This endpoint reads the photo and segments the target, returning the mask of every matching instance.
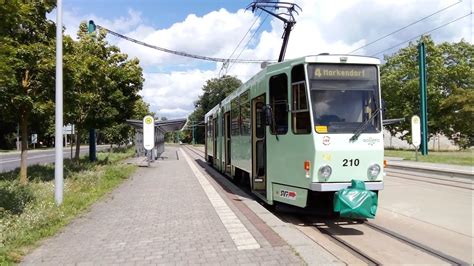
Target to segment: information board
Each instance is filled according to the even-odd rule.
[[[420,117],[416,115],[415,115],[411,117],[412,136],[412,144],[416,146],[418,148],[421,142],[421,132],[420,121]]]
[[[154,148],[155,140],[155,126],[154,119],[152,116],[148,115],[143,118],[143,145],[146,150],[151,150]]]

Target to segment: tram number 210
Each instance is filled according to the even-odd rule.
[[[358,166],[359,164],[359,159],[344,159],[343,162],[343,167],[347,167]]]

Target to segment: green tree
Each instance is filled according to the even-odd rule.
[[[444,86],[443,95],[445,96],[440,103],[440,115],[439,119],[442,132],[449,137],[462,148],[467,148],[474,145],[474,129],[472,122],[474,119],[474,63],[473,59],[474,53],[474,45],[464,41],[452,44],[444,43],[439,46],[444,63],[444,68],[440,75],[441,82]]]
[[[381,68],[382,95],[387,104],[387,111],[384,118],[392,118],[405,117],[405,122],[398,124],[390,125],[386,127],[392,134],[402,133],[401,139],[410,140],[410,132],[411,128],[410,117],[419,113],[420,104],[419,95],[418,53],[417,46],[422,40],[425,44],[427,52],[427,87],[428,109],[428,124],[430,136],[437,133],[442,133],[462,147],[467,147],[474,144],[472,139],[473,133],[471,123],[473,116],[473,63],[472,58],[474,54],[473,45],[466,42],[435,44],[430,37],[425,36],[416,43],[410,43],[407,47],[403,48],[393,55],[385,57],[385,63]]]
[[[138,92],[142,89],[144,81],[138,59],[128,60],[127,55],[120,52],[118,47],[109,45],[105,39],[106,31],[99,31],[94,34],[89,34],[86,23],[80,23],[78,34],[79,40],[73,43],[73,49],[68,58],[69,68],[72,73],[71,77],[70,88],[65,96],[69,106],[66,111],[68,121],[76,125],[76,131],[81,132],[91,128],[104,129],[107,138],[111,141],[123,142],[129,134],[130,128],[122,125],[126,119],[132,118],[134,114],[134,106],[139,97]],[[81,134],[77,134],[76,145],[76,159],[79,159],[80,138]]]
[[[114,122],[114,124],[106,128],[101,131],[104,135],[106,140],[110,145],[115,144],[119,145],[128,143],[128,141],[132,139],[134,135],[134,128],[126,124],[121,121],[117,121],[119,122]],[[139,98],[134,104],[132,110],[133,110],[132,115],[127,119],[135,119],[140,120],[149,113],[149,105],[144,102],[142,98]]]
[[[214,78],[206,81],[206,84],[202,87],[203,93],[195,103],[195,110],[188,118],[193,124],[197,124],[195,131],[195,136],[196,142],[200,143],[204,143],[204,130],[203,123],[205,114],[226,97],[234,90],[242,85],[241,81],[235,77],[229,76],[227,75],[220,78]],[[186,139],[190,139],[187,136]]]
[[[140,98],[134,103],[133,110],[133,114],[131,118],[132,119],[142,120],[144,116],[145,116],[151,113],[149,104],[145,102],[144,101],[142,98]]]
[[[27,1],[13,0],[0,2],[0,16],[1,20],[0,41],[1,45],[0,52],[0,108],[5,120],[14,119],[18,122],[20,127],[21,143],[20,184],[27,184],[27,165],[28,133],[28,121],[33,118],[44,115],[51,106],[54,84],[54,60],[54,45],[55,27],[54,23],[46,18],[46,14],[52,11],[55,6],[56,1],[51,0],[35,1]]]

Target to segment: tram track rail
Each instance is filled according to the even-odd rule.
[[[182,147],[184,147],[188,150],[192,152],[202,158],[205,159],[204,152],[200,151],[200,150],[193,147],[192,146],[192,149],[190,145],[182,145]]]
[[[414,259],[421,252],[428,256],[432,257],[451,265],[469,265],[469,263],[465,262],[413,240],[383,227],[367,221],[347,221],[343,230],[331,229],[331,225],[325,228],[327,224],[333,225],[338,224],[337,219],[333,219],[327,220],[322,226],[319,222],[310,221],[310,218],[302,218],[303,226],[309,227],[318,233],[320,233],[331,241],[363,262],[369,265],[396,264],[401,262],[391,262],[389,258],[383,259],[384,254],[389,253],[379,249],[368,249],[364,243],[369,241],[361,238],[359,239],[355,236],[351,236],[352,240],[346,240],[344,237],[352,234],[344,234],[343,231],[355,231],[360,230],[366,233],[368,232],[361,227],[366,227],[373,231],[368,234],[361,234],[361,237],[368,238],[371,236],[373,238],[374,232],[381,234],[376,238],[382,240],[387,237],[405,247],[409,247],[413,250],[411,253],[404,250],[399,252],[405,254],[407,261],[410,261],[410,254]],[[332,250],[328,251],[336,255],[339,252]],[[392,253],[397,253],[397,250],[391,250]],[[346,263],[351,264],[347,260]],[[379,242],[374,240],[374,242]]]
[[[334,242],[345,249],[350,253],[362,261],[368,264],[369,265],[381,265],[384,264],[380,261],[372,257],[368,254],[364,252],[360,249],[341,238],[331,233],[330,231],[323,228],[319,228],[314,226],[311,228],[314,230],[318,230],[326,236],[332,241]]]
[[[474,183],[472,182],[458,180],[454,180],[446,178],[442,178],[429,176],[414,173],[410,173],[410,175],[423,178],[426,179],[431,179],[436,180],[449,182],[459,184],[464,184],[471,185]],[[392,171],[387,171],[390,175],[395,174],[400,174],[398,175],[405,174],[409,174],[405,171],[394,171],[390,170]]]
[[[430,254],[443,260],[453,265],[465,265],[469,263],[467,263],[460,260],[442,252],[438,250],[436,250],[416,241],[388,229],[367,221],[362,224],[369,227],[382,233],[392,237],[426,253]]]
[[[387,173],[387,176],[402,179],[418,182],[433,184],[448,187],[458,188],[468,190],[474,190],[473,185],[474,184],[466,182],[458,181],[452,181],[440,178],[417,176],[415,178],[405,175],[407,174],[395,173]],[[418,178],[423,178],[427,180],[420,179],[416,179]],[[449,184],[450,181],[452,183],[456,183],[454,184]],[[444,182],[448,182],[448,183],[442,183]],[[467,186],[462,186],[465,185]]]
[[[453,169],[433,168],[429,168],[422,166],[418,167],[415,165],[402,164],[394,163],[389,163],[386,169],[390,171],[407,171],[413,174],[418,175],[435,175],[444,176],[450,178],[456,178],[472,180],[474,179],[474,174],[472,173],[472,169],[469,171]]]

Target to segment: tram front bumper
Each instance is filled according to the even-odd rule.
[[[315,182],[310,184],[310,190],[313,191],[323,192],[330,191],[339,191],[339,190],[347,188],[351,186],[351,182],[341,182],[335,183],[325,182],[323,183],[319,182]],[[375,191],[381,190],[385,187],[383,181],[374,181],[372,182],[365,182],[364,181],[366,190]]]

